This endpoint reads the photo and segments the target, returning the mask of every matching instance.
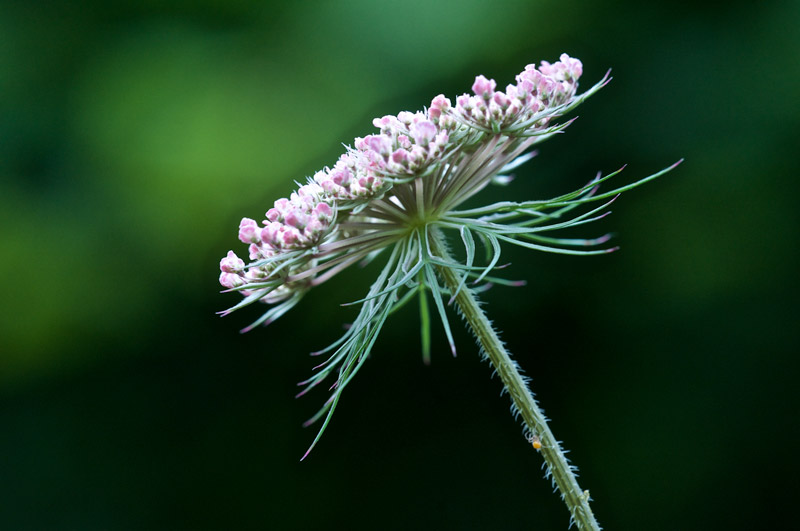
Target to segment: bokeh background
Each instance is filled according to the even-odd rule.
[[[482,72],[504,86],[528,63],[556,59],[563,50],[585,62],[584,88],[613,67],[614,82],[579,109],[580,118],[565,134],[547,142],[510,187],[487,194],[518,199],[543,199],[628,163],[619,185],[686,158],[675,172],[625,196],[588,236],[614,230],[622,251],[605,257],[577,258],[506,250],[507,277],[528,279],[525,288],[496,288],[484,295],[488,311],[522,366],[595,499],[596,515],[608,530],[769,529],[791,509],[797,475],[798,196],[800,112],[800,2],[729,2],[720,7],[606,1],[260,2],[250,0],[2,2],[0,6],[0,529],[566,529],[568,514],[540,472],[540,456],[524,441],[488,365],[479,361],[472,338],[458,331],[459,357],[452,358],[437,328],[432,366],[421,364],[416,307],[392,317],[369,361],[347,392],[328,431],[308,461],[298,462],[316,432],[300,426],[326,399],[322,391],[295,400],[296,385],[315,364],[306,354],[336,339],[354,310],[338,306],[365,293],[371,271],[350,271],[310,294],[300,307],[267,329],[241,336],[237,331],[258,315],[254,307],[222,320],[214,313],[232,304],[232,296],[217,293],[218,259],[234,247],[240,217],[257,217],[304,178],[339,157],[343,144],[371,132],[371,118],[421,108],[440,92],[455,98]]]

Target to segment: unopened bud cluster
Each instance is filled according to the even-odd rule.
[[[285,296],[296,272],[306,271],[305,281],[296,286],[307,286],[314,276],[308,274],[312,263],[326,255],[326,249],[336,248],[340,253],[346,250],[343,245],[331,245],[345,237],[352,237],[353,231],[338,230],[341,224],[356,217],[358,212],[371,201],[384,197],[393,199],[391,191],[394,186],[428,174],[448,163],[448,157],[458,150],[466,153],[498,133],[507,139],[534,135],[545,128],[552,117],[560,115],[574,97],[582,70],[580,61],[563,54],[555,64],[528,65],[517,77],[515,85],[508,85],[505,92],[497,91],[495,81],[481,76],[476,77],[471,93],[458,96],[455,107],[444,95],[437,95],[426,110],[414,113],[401,111],[397,116],[388,115],[372,121],[380,132],[357,139],[332,167],[321,170],[289,197],[277,200],[261,222],[245,217],[240,224],[239,239],[249,246],[249,266],[232,251],[220,262],[220,282],[224,287],[237,290],[246,296],[250,295],[249,284],[262,286],[273,278],[273,271],[280,269],[281,293]],[[275,302],[277,293],[272,285],[264,302]],[[291,260],[291,266],[281,268],[281,262]]]
[[[495,90],[496,82],[481,75],[477,77],[472,87],[474,95],[462,95],[457,99],[456,114],[463,122],[482,129],[499,132],[511,132],[521,125],[531,128],[546,126],[548,119],[547,110],[566,103],[575,95],[582,70],[582,65],[580,61],[562,53],[560,61],[553,64],[543,61],[538,68],[534,65],[528,65],[525,70],[516,76],[517,84],[507,86],[505,92]],[[546,112],[531,124],[526,123],[543,111]]]

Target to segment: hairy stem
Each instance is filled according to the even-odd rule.
[[[523,417],[530,436],[537,437],[541,445],[540,449],[552,478],[569,510],[573,521],[579,530],[601,530],[589,505],[589,492],[582,490],[578,484],[573,468],[569,463],[564,452],[548,426],[546,417],[539,407],[516,363],[511,358],[471,290],[462,287],[455,299],[462,314],[508,391],[515,406]],[[431,230],[430,246],[433,253],[447,262],[453,262],[441,233]],[[443,266],[436,266],[438,272],[448,289],[455,293],[461,280],[454,269]]]

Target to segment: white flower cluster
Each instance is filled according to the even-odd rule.
[[[477,77],[472,87],[474,95],[464,94],[458,98],[455,112],[462,122],[485,130],[499,132],[511,132],[520,128],[527,129],[545,126],[552,115],[549,111],[569,102],[574,96],[577,90],[578,80],[582,73],[582,63],[577,59],[571,58],[566,54],[562,54],[559,61],[553,64],[543,61],[538,68],[533,64],[526,66],[525,70],[516,76],[517,84],[507,86],[505,92],[496,91],[496,82],[481,75]],[[534,118],[533,123],[527,123]],[[542,119],[536,120],[539,115]]]
[[[582,68],[580,61],[563,54],[558,62],[529,65],[516,78],[517,84],[508,86],[505,92],[497,91],[495,81],[478,75],[472,87],[473,94],[458,96],[455,107],[444,95],[437,95],[424,112],[402,112],[373,120],[378,133],[355,139],[353,147],[348,149],[331,168],[324,167],[288,198],[277,199],[261,224],[246,217],[240,223],[239,239],[249,245],[250,267],[232,251],[220,262],[220,283],[226,288],[239,290],[245,297],[253,293],[241,287],[253,283],[263,286],[277,268],[281,270],[281,279],[291,284],[295,272],[306,271],[305,283],[315,275],[308,273],[309,264],[322,256],[321,244],[334,242],[343,235],[337,228],[339,223],[353,217],[354,208],[391,193],[392,188],[426,175],[445,164],[449,154],[470,149],[498,134],[509,138],[528,135],[545,128],[552,117],[574,98]],[[292,290],[280,285],[280,291],[271,286],[264,302],[274,302],[278,293],[288,295]],[[293,260],[290,267],[279,267],[284,256]],[[305,252],[306,260],[296,260],[297,252]],[[471,148],[464,146],[465,138],[472,142]]]

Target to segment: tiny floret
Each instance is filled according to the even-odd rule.
[[[241,272],[244,268],[244,261],[239,258],[233,251],[229,251],[226,257],[223,258],[220,262],[220,270],[225,273],[236,273]]]
[[[240,223],[239,238],[243,243],[259,243],[260,241],[258,234],[258,225],[253,219],[247,218],[243,218]]]
[[[492,98],[497,83],[493,80],[488,79],[482,75],[478,75],[472,87],[472,89],[476,96],[487,101]]]

